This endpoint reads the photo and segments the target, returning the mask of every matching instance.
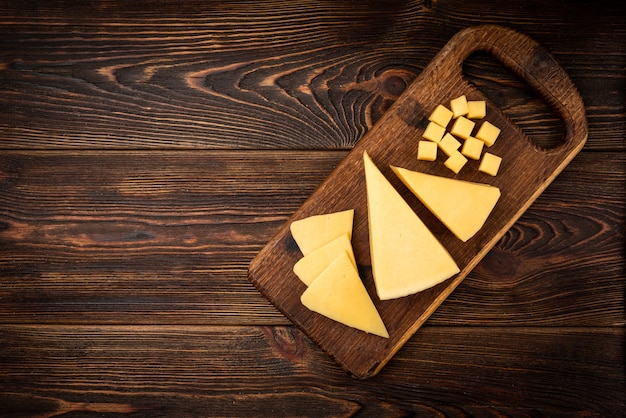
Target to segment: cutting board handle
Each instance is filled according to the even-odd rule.
[[[569,152],[582,147],[587,138],[587,124],[584,104],[574,84],[553,56],[532,39],[514,30],[495,25],[482,25],[463,30],[455,35],[448,45],[454,45],[454,48],[444,48],[437,58],[441,60],[441,68],[453,68],[462,78],[462,64],[473,52],[480,51],[488,52],[514,73],[530,85],[553,109],[563,120],[565,131],[564,142],[552,150],[556,152]],[[437,64],[430,68],[438,68]]]

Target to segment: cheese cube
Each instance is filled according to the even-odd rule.
[[[435,161],[437,157],[437,152],[438,144],[434,142],[430,141],[425,141],[423,140],[418,142],[418,146],[417,159],[427,161]]]
[[[486,115],[486,105],[485,101],[468,101],[468,109],[467,118],[472,119],[483,119]]]
[[[453,100],[452,99],[450,103],[454,118],[468,114],[468,103],[465,95],[463,95]]]
[[[445,128],[434,122],[430,122],[424,132],[423,137],[427,139],[435,142],[439,142],[445,134]]]
[[[454,135],[464,139],[467,139],[471,134],[476,123],[462,116],[459,116],[452,127],[450,132]]]
[[[443,127],[447,127],[449,123],[453,116],[453,112],[444,106],[439,104],[435,109],[430,116],[428,120],[434,122]]]
[[[483,172],[492,176],[496,175],[499,169],[501,162],[501,157],[495,155],[490,153],[486,152],[483,157],[478,169]]]
[[[462,154],[467,157],[475,160],[479,160],[484,146],[484,142],[475,138],[470,136],[470,137],[466,139],[461,150]]]
[[[449,133],[446,133],[440,142],[437,144],[447,156],[450,156],[461,147],[461,143]]]
[[[492,146],[495,142],[500,133],[500,129],[487,121],[484,121],[476,134],[476,138],[481,140],[488,146]]]
[[[444,165],[451,170],[457,175],[461,169],[468,161],[460,152],[456,151],[444,162]]]

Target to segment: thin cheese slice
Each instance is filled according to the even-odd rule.
[[[343,252],[336,257],[330,264],[311,284],[301,295],[301,303],[311,310],[350,327],[369,333],[388,338],[389,334],[374,304],[371,299],[347,253]]]
[[[364,161],[367,193],[370,251],[373,275],[378,295],[381,300],[393,299],[416,293],[431,287],[449,278],[459,272],[459,268],[451,256],[374,164],[368,154],[364,152]]]
[[[302,253],[305,256],[320,247],[340,236],[346,233],[351,240],[352,233],[354,210],[349,210],[320,215],[315,215],[292,222],[290,226],[291,233]]]
[[[347,253],[354,267],[356,268],[356,263],[350,239],[347,233],[343,235],[315,250],[300,259],[293,267],[293,271],[304,284],[310,285],[317,276],[340,254]]]
[[[396,167],[391,168],[402,181],[435,216],[444,224],[460,239],[465,242],[473,236],[481,229],[494,207],[500,196],[500,189],[490,185],[432,175]]]

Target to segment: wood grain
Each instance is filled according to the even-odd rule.
[[[622,412],[620,400],[624,390],[623,329],[583,328],[556,329],[426,327],[402,349],[379,375],[366,381],[356,381],[341,372],[327,356],[293,327],[192,327],[144,326],[140,327],[90,326],[22,326],[1,325],[0,344],[3,354],[0,360],[0,399],[6,413],[24,412],[41,417],[62,414],[115,413],[128,415],[227,416],[273,415],[278,416],[347,416],[356,414],[367,417],[420,415],[462,417],[470,415],[491,416],[619,416]],[[505,398],[510,402],[496,404],[492,400]]]
[[[531,39],[519,33],[500,26],[486,25],[464,30],[456,34],[381,119],[355,147],[250,264],[249,275],[251,281],[265,297],[342,365],[349,372],[360,378],[374,376],[459,284],[581,149],[587,138],[587,123],[583,103],[574,85],[554,58]],[[479,50],[488,51],[538,92],[560,116],[564,124],[564,136],[561,144],[548,150],[539,148],[488,101],[486,120],[501,129],[500,139],[488,150],[504,160],[496,177],[481,174],[471,162],[458,175],[453,175],[440,160],[438,164],[416,160],[417,143],[428,124],[428,117],[437,106],[465,94],[469,100],[486,100],[469,85],[463,76],[461,66],[468,55]],[[363,154],[367,152],[381,171],[453,258],[461,272],[433,288],[405,297],[381,302],[376,295],[371,265],[367,193],[363,165]],[[293,272],[293,266],[302,255],[289,231],[289,223],[309,216],[336,212],[353,208],[355,217],[352,235],[352,244],[360,275],[389,333],[388,339],[354,330],[311,311],[302,305],[299,296],[306,288]],[[462,242],[433,217],[424,205],[417,205],[389,167],[396,166],[439,176],[498,186],[501,195],[487,223],[467,242]]]
[[[0,291],[0,323],[32,323],[193,324],[256,325],[289,323],[250,284],[246,277],[249,262],[345,156],[345,152],[276,151],[136,152],[95,152],[4,152],[0,157],[0,272],[3,285]],[[571,163],[430,319],[431,324],[480,325],[612,326],[624,324],[623,237],[626,202],[626,160],[623,153],[582,153]]]
[[[187,1],[185,6],[161,3],[144,7],[105,2],[98,5],[58,2],[53,6],[33,4],[30,13],[9,2],[0,3],[0,110],[1,148],[26,149],[240,148],[307,149],[352,147],[457,31],[476,24],[475,11],[479,9],[481,22],[506,24],[531,36],[553,53],[572,77],[584,97],[592,127],[588,148],[598,149],[624,149],[625,111],[619,100],[623,88],[624,44],[612,40],[626,37],[620,21],[611,17],[625,14],[623,4],[604,4],[594,20],[578,6],[532,2],[520,8],[510,3],[487,7],[479,0],[461,3],[437,2],[429,8],[422,2],[364,2],[358,10],[341,2],[269,1],[261,5],[242,2],[225,9],[213,2]],[[537,107],[506,91],[514,80],[481,56],[468,69],[477,69],[473,81],[504,103],[507,114],[532,124]],[[514,19],[532,12],[533,19]],[[554,118],[549,126],[559,127]]]

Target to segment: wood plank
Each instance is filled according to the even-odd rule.
[[[0,329],[0,399],[5,413],[26,413],[31,416],[51,416],[64,413],[117,413],[130,415],[227,416],[273,415],[278,416],[343,416],[357,414],[367,417],[416,415],[423,416],[620,416],[626,404],[623,348],[624,328],[590,328],[544,329],[538,328],[424,327],[398,354],[379,375],[366,381],[352,380],[294,327],[224,327],[156,326],[134,327],[95,326],[24,326],[2,325]]]
[[[271,1],[261,5],[243,2],[226,9],[211,2],[159,2],[158,7],[107,3],[106,12],[88,3],[23,4],[18,7],[10,2],[0,3],[0,41],[3,59],[0,69],[0,133],[3,147],[12,149],[229,148],[317,149],[322,148],[350,148],[365,134],[454,33],[476,23],[475,11],[481,9],[481,22],[509,25],[531,36],[552,51],[580,89],[590,120],[590,149],[624,149],[625,115],[623,103],[623,71],[626,55],[623,43],[612,41],[624,38],[626,30],[622,18],[625,6],[620,1],[591,9],[583,2],[568,3],[524,2],[485,8],[481,0],[434,5],[430,2],[365,2],[360,8],[302,0],[293,2]],[[540,135],[535,116],[558,132],[559,123],[541,103],[524,99],[529,95],[510,87],[519,83],[482,56],[467,66],[477,86],[505,104],[506,113]]]
[[[0,155],[0,323],[41,323],[184,324],[288,324],[287,320],[260,295],[245,278],[248,263],[345,155],[344,151],[322,152],[297,151],[233,152],[71,152],[5,152]],[[432,324],[481,325],[611,326],[624,324],[624,224],[626,205],[626,158],[623,153],[581,153],[535,203],[429,320]]]

